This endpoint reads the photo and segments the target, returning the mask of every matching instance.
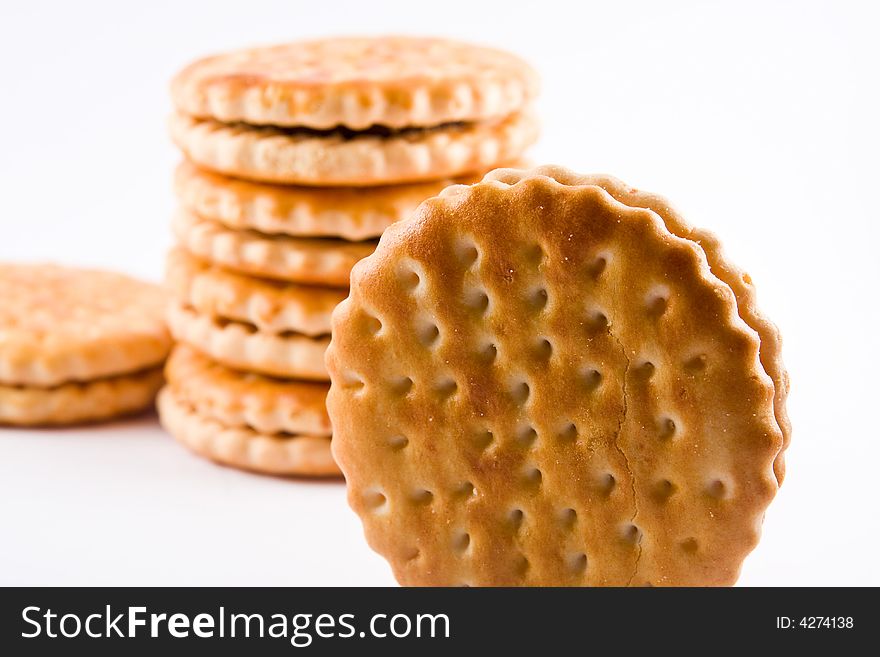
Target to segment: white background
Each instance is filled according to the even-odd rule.
[[[178,157],[166,138],[167,82],[177,68],[204,53],[254,44],[341,33],[405,33],[449,35],[506,47],[528,58],[544,77],[540,109],[545,132],[533,158],[588,172],[607,172],[672,199],[691,222],[718,232],[736,262],[751,271],[764,310],[782,329],[793,386],[789,406],[794,428],[787,479],[766,517],[764,539],[743,566],[742,585],[878,585],[880,414],[878,407],[878,179],[878,16],[873,2],[613,2],[244,2],[2,2],[0,21],[0,260],[51,260],[119,268],[158,281],[169,240],[170,174]],[[0,429],[0,584],[176,584],[381,585],[394,583],[385,562],[368,550],[339,483],[293,483],[216,467],[185,452],[148,419],[59,432]]]

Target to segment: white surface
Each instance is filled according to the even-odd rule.
[[[0,259],[46,259],[114,267],[158,280],[170,238],[167,226],[173,204],[169,181],[177,156],[166,138],[167,80],[186,61],[211,51],[307,36],[357,32],[443,34],[505,46],[526,56],[542,74],[544,135],[533,159],[614,174],[634,185],[667,195],[694,224],[713,229],[724,239],[729,253],[754,276],[763,310],[782,328],[793,385],[789,408],[795,427],[787,480],[767,515],[763,542],[744,564],[742,585],[880,585],[877,465],[880,455],[877,414],[878,338],[878,128],[876,3],[807,2],[573,3],[255,2],[48,3],[4,1],[0,10],[0,209]],[[366,546],[340,486],[262,478],[212,466],[182,451],[150,419],[60,432],[0,430],[0,584],[392,584],[389,569]]]

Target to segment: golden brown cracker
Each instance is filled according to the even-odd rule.
[[[272,334],[259,331],[255,326],[240,322],[236,322],[201,314],[186,306],[172,302],[167,311],[168,325],[175,339],[192,347],[213,359],[231,368],[260,373],[270,376],[322,381],[328,379],[323,359],[324,353],[329,342],[329,336],[311,337],[299,334]]]
[[[425,129],[409,129],[383,134],[334,131],[317,133],[306,130],[224,123],[194,118],[180,113],[172,115],[168,125],[172,139],[190,160],[201,167],[231,176],[262,182],[314,186],[372,186],[408,183],[453,177],[488,169],[518,158],[537,140],[538,124],[531,111],[521,111],[496,120],[459,124],[447,124]]]
[[[0,384],[50,387],[73,381],[84,381],[137,371],[161,364],[170,349],[170,340],[163,317],[166,300],[160,287],[114,272],[82,269],[49,264],[6,264],[0,266]]]
[[[242,427],[228,427],[214,419],[202,416],[191,407],[177,398],[171,389],[165,388],[159,393],[158,404],[160,419],[165,429],[178,441],[197,454],[224,465],[264,474],[292,476],[312,476],[317,477],[338,476],[339,472],[333,460],[330,449],[330,439],[326,437],[275,434],[267,435]]]
[[[162,367],[155,367],[145,371],[86,381],[68,382],[49,388],[0,384],[0,425],[29,426],[54,426],[98,422],[142,411],[151,407],[158,391],[163,384]]]
[[[276,235],[266,235],[253,231],[241,231],[230,229],[219,223],[199,217],[181,208],[175,216],[172,227],[180,245],[193,254],[214,264],[250,275],[306,284],[342,287],[347,286],[351,268],[359,260],[372,252],[376,242],[352,242],[336,239],[300,238]]]
[[[174,349],[166,365],[166,376],[170,387],[179,400],[187,404],[202,417],[211,418],[228,427],[248,427],[258,432],[267,434],[284,433],[330,437],[331,430],[325,404],[328,387],[326,383],[281,379],[244,371],[234,370],[213,361],[196,350],[180,343]]]
[[[445,39],[418,37],[389,36],[325,38],[230,52],[201,59],[184,68],[172,81],[172,96],[178,110],[194,116],[228,122],[297,126],[327,129],[342,125],[359,131],[378,124],[392,127],[423,126],[451,122],[481,120],[506,115],[523,108],[538,92],[537,74],[521,59],[504,51]]]
[[[335,237],[355,241],[377,238],[391,224],[409,216],[423,200],[437,194],[448,185],[476,183],[483,175],[448,178],[412,184],[354,188],[342,187],[321,188],[257,183],[216,174],[184,161],[177,169],[175,176],[175,190],[180,203],[192,213],[223,224],[229,228],[300,237]]]
[[[295,332],[310,336],[327,335],[330,331],[330,318],[333,308],[348,295],[346,289],[311,286],[253,277],[222,268],[195,257],[179,246],[169,253],[166,263],[166,282],[177,300],[204,315],[214,316],[255,325],[261,332],[272,333]]]
[[[774,387],[759,358],[760,336],[739,317],[736,294],[712,272],[700,245],[671,233],[656,212],[620,202],[599,186],[537,172],[521,172],[510,184],[490,179],[471,187],[453,187],[423,204],[412,219],[388,228],[375,254],[354,268],[350,297],[334,311],[334,338],[326,358],[332,382],[327,404],[334,427],[334,453],[349,484],[349,502],[362,518],[369,543],[389,560],[403,585],[717,585],[735,582],[742,560],[757,543],[763,513],[778,489],[772,466],[784,443],[774,412]]]

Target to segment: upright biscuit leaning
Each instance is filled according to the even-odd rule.
[[[349,502],[362,518],[369,543],[389,560],[401,583],[421,585],[719,585],[735,581],[743,558],[757,544],[762,516],[779,484],[773,467],[784,447],[774,383],[761,361],[761,336],[740,315],[738,294],[713,271],[700,244],[673,233],[660,214],[607,192],[597,180],[550,167],[530,172],[495,172],[473,187],[454,187],[422,205],[414,218],[388,229],[375,254],[354,268],[350,298],[337,308],[327,362],[332,384],[327,403],[334,429],[333,451],[349,485]]]

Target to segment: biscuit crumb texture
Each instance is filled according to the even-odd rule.
[[[556,166],[527,171],[497,170],[476,185],[452,187],[422,205],[413,217],[388,229],[374,254],[354,267],[350,297],[335,310],[327,364],[332,383],[327,403],[334,430],[333,452],[348,482],[349,503],[362,519],[369,544],[387,559],[403,585],[595,585],[606,586],[729,585],[736,581],[743,559],[758,543],[763,515],[781,480],[787,382],[779,355],[778,332],[755,311],[753,295],[725,281],[733,270],[713,247],[700,246],[709,233],[695,233],[658,197],[644,195],[607,176],[579,176]]]

